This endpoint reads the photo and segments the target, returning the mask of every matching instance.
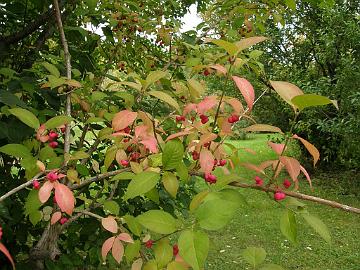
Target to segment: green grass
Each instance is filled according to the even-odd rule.
[[[284,208],[270,199],[265,193],[247,189],[239,191],[247,198],[249,205],[242,207],[230,224],[218,232],[210,232],[211,245],[206,269],[225,269],[229,270],[252,269],[241,257],[242,250],[250,246],[263,247],[267,253],[266,263],[273,263],[281,265],[286,269],[316,270],[360,270],[360,216],[310,202],[305,202],[310,213],[319,217],[328,227],[331,233],[332,239],[331,245],[325,242],[301,217],[297,217],[298,233],[298,245],[293,245],[282,235],[279,226],[279,220]],[[353,195],[344,195],[333,185],[329,186],[325,185],[326,179],[313,178],[314,191],[310,190],[306,181],[302,178],[300,185],[300,192],[342,202],[359,208],[360,200]],[[256,135],[252,139],[241,141],[232,141],[231,143],[238,147],[247,147],[257,151],[257,155],[250,154],[245,151],[241,151],[241,157],[244,161],[258,163],[264,160],[276,158],[266,145],[267,135]],[[246,171],[242,168],[237,168],[238,173],[251,182],[254,174]],[[321,177],[326,177],[326,174],[321,174]]]

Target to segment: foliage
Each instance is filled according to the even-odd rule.
[[[310,142],[293,133],[296,120],[306,107],[330,104],[329,98],[317,96],[311,99],[293,84],[281,81],[268,81],[283,100],[290,105],[294,118],[291,128],[286,134],[276,126],[253,123],[241,130],[248,132],[270,132],[284,134],[284,143],[268,143],[277,158],[255,165],[240,158],[240,152],[247,149],[238,149],[225,141],[232,136],[235,123],[244,118],[253,120],[251,114],[255,101],[255,90],[249,80],[240,74],[244,72],[257,74],[262,68],[256,53],[252,53],[247,66],[242,64],[248,53],[246,49],[268,40],[261,36],[248,37],[238,41],[213,38],[204,40],[191,38],[190,34],[178,35],[179,18],[193,1],[167,1],[160,7],[158,1],[131,2],[85,1],[55,1],[51,3],[44,1],[25,2],[8,0],[0,9],[5,16],[3,34],[0,39],[2,68],[1,99],[1,151],[4,161],[1,189],[10,191],[0,198],[2,210],[0,216],[4,231],[5,245],[1,244],[1,250],[11,262],[10,250],[21,268],[53,269],[100,268],[132,267],[132,269],[188,269],[202,269],[206,260],[210,243],[208,231],[219,230],[229,223],[244,199],[236,189],[230,187],[242,184],[236,173],[237,168],[258,172],[256,183],[244,187],[273,193],[275,201],[302,217],[329,243],[330,237],[326,227],[318,218],[309,214],[304,205],[297,203],[287,206],[286,194],[298,194],[286,191],[288,184],[280,186],[283,172],[291,178],[290,186],[296,191],[299,187],[299,176],[304,175],[311,187],[311,180],[306,170],[296,158],[286,155],[290,141],[297,140],[303,144],[316,164],[320,153]],[[199,74],[217,73],[222,92],[218,95],[207,95],[207,86]],[[263,249],[250,248],[242,254],[253,267],[261,266],[266,254]],[[285,236],[295,240],[295,215],[281,228]],[[226,92],[231,85],[242,97],[241,101]],[[205,190],[196,190],[199,184],[205,186]],[[15,11],[26,10],[25,16]],[[254,62],[258,68],[254,71],[251,67]],[[293,1],[285,1],[289,8]]]

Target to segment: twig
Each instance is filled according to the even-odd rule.
[[[43,172],[41,172],[36,175],[30,180],[26,182],[25,183],[18,186],[8,192],[2,196],[0,198],[0,202],[1,202],[12,195],[25,188],[33,184],[33,181],[38,180],[40,180],[44,177],[40,178],[39,177],[45,173]]]
[[[284,193],[288,196],[304,200],[310,201],[329,206],[335,208],[343,210],[349,212],[360,214],[360,209],[358,208],[339,203],[339,202],[329,200],[313,196],[291,191],[282,190],[283,194]],[[265,191],[266,192],[275,192],[279,190],[271,187],[267,187],[252,185],[247,184],[238,182],[233,182],[229,184],[236,187],[247,188]]]
[[[68,45],[65,35],[62,22],[60,9],[59,6],[58,0],[54,0],[55,15],[56,17],[57,24],[59,31],[60,37],[62,44],[64,52],[64,57],[66,69],[66,76],[68,80],[71,80],[71,56],[69,52]],[[64,143],[64,154],[69,153],[70,149],[70,124],[66,124]],[[71,97],[70,93],[67,93],[66,100],[65,113],[67,116],[71,116]]]
[[[125,168],[123,169],[122,169],[105,173],[92,177],[88,179],[77,185],[70,187],[71,190],[76,190],[83,187],[88,185],[92,183],[109,177],[114,176],[123,172],[130,171],[130,168]]]

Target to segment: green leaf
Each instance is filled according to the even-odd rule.
[[[27,216],[31,213],[38,210],[42,204],[41,203],[38,196],[38,190],[32,189],[29,193],[26,199],[24,206],[24,212],[25,216]]]
[[[155,246],[154,251],[155,259],[157,263],[159,268],[161,269],[168,264],[171,260],[173,256],[173,251],[172,247],[169,243],[169,240],[165,238],[165,239],[160,240]]]
[[[141,172],[133,177],[132,181],[129,184],[126,192],[124,196],[124,200],[127,200],[135,197],[141,195],[143,195],[150,190],[155,187],[155,186],[158,182],[160,178],[160,174],[155,172]]]
[[[156,261],[154,260],[150,260],[148,261],[147,261],[145,265],[144,265],[142,269],[145,270],[158,270]]]
[[[113,177],[110,181],[126,180],[131,180],[135,175],[134,173],[130,172],[123,172]]]
[[[198,98],[205,92],[205,88],[201,83],[194,79],[190,79],[188,80],[187,81],[188,85],[190,94],[193,99],[197,99]]]
[[[252,247],[248,247],[241,253],[242,257],[253,267],[255,268],[259,265],[265,260],[266,256],[266,251],[262,248]]]
[[[178,177],[179,177],[181,181],[187,182],[189,179],[189,172],[187,166],[182,162],[180,162],[176,168],[176,172]]]
[[[0,148],[0,152],[16,157],[24,158],[27,157],[31,157],[32,155],[29,149],[23,145],[21,144],[8,144],[1,147]]]
[[[42,64],[50,73],[51,74],[56,77],[58,78],[60,77],[60,73],[59,71],[54,65],[47,62],[43,62]]]
[[[175,261],[171,261],[173,262],[170,262],[167,266],[166,270],[187,270],[188,268],[184,266],[184,265],[179,262]]]
[[[172,233],[176,231],[176,219],[168,213],[161,210],[150,210],[136,217],[136,220],[144,227],[154,232],[162,234],[168,234]]]
[[[259,269],[262,270],[284,270],[284,268],[278,265],[274,264],[267,264],[263,266]]]
[[[136,218],[130,215],[126,215],[123,217],[131,232],[134,234],[138,236],[141,234],[142,230],[141,224],[138,222]]]
[[[211,39],[210,42],[211,42],[222,48],[227,51],[227,52],[230,56],[234,56],[238,51],[238,46],[237,48],[236,44],[223,40],[219,40]]]
[[[295,216],[293,212],[289,210],[285,210],[280,220],[280,229],[283,235],[289,240],[293,243],[296,243],[297,241],[297,228]]]
[[[321,236],[324,240],[330,244],[331,242],[331,236],[329,231],[326,225],[317,217],[311,215],[307,213],[301,213],[306,222]]]
[[[181,111],[179,106],[176,100],[170,96],[170,95],[166,93],[161,91],[156,91],[154,90],[149,92],[149,95],[153,96],[167,103],[171,106],[173,107],[179,112]]]
[[[34,211],[30,213],[29,214],[29,219],[31,223],[35,226],[37,223],[41,221],[42,217],[42,212],[37,210],[35,211]]]
[[[63,115],[59,115],[61,116],[56,116],[50,119],[45,123],[45,127],[48,129],[53,129],[58,127],[62,125],[69,124],[73,119],[72,117]]]
[[[296,1],[294,0],[285,0],[285,3],[290,9],[295,10],[296,10]]]
[[[164,169],[168,170],[172,169],[176,169],[178,166],[182,161],[184,153],[184,149],[182,143],[178,140],[169,140],[165,145],[162,157],[162,161]]]
[[[104,211],[108,211],[109,213],[117,216],[118,215],[119,215],[120,208],[117,202],[113,201],[105,201],[103,205],[103,207]]]
[[[10,113],[17,117],[18,119],[27,125],[35,129],[38,129],[40,125],[39,121],[35,115],[31,112],[25,109],[19,108],[12,108],[14,109],[9,109]]]
[[[171,196],[175,198],[179,187],[179,183],[176,177],[173,173],[167,172],[165,172],[162,177],[162,182],[166,190]]]
[[[291,102],[298,107],[300,111],[306,108],[311,107],[327,105],[332,103],[332,100],[324,96],[313,94],[304,94],[302,95],[298,95],[291,99]]]
[[[199,270],[204,268],[204,264],[208,253],[209,247],[209,239],[207,234],[201,231],[195,231],[187,230],[183,231],[179,237],[178,242],[180,256],[195,270]]]
[[[211,193],[206,196],[203,203],[196,209],[195,214],[201,228],[209,230],[217,230],[223,228],[233,217],[239,207],[242,203],[242,199],[240,194],[236,191],[228,190],[224,190],[216,193]]]
[[[144,90],[146,90],[150,85],[164,77],[169,73],[164,71],[158,70],[156,71],[154,71],[150,72],[146,79],[144,86]]]
[[[128,243],[125,249],[125,256],[128,263],[132,262],[134,258],[138,256],[141,246],[141,244],[139,240],[135,240],[134,243]]]

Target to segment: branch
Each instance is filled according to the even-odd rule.
[[[40,180],[45,177],[39,178],[39,177],[45,173],[43,172],[41,172],[36,175],[30,180],[26,182],[25,183],[18,186],[8,192],[2,196],[0,198],[0,203],[7,198],[21,190],[33,184],[33,181],[38,180]]]
[[[92,177],[86,180],[79,184],[75,185],[69,188],[72,190],[76,190],[83,187],[88,185],[92,183],[109,177],[114,176],[123,172],[131,171],[130,170],[130,168],[126,168],[122,169],[105,173]]]
[[[64,52],[64,57],[66,69],[66,76],[69,81],[71,78],[71,56],[69,52],[68,46],[63,27],[60,10],[58,0],[54,0],[54,5],[55,13],[57,24],[59,31],[60,37],[62,44]],[[64,141],[64,154],[69,153],[70,149],[70,124],[66,124],[65,136]],[[69,92],[66,97],[65,115],[70,116],[71,116],[71,96]]]
[[[336,208],[349,212],[360,214],[360,209],[343,204],[339,203],[335,201],[328,200],[321,198],[300,193],[291,191],[287,191],[283,190],[281,191],[286,194],[288,196],[300,199],[314,202],[328,206],[335,208]],[[232,186],[243,188],[247,188],[259,190],[267,192],[275,192],[279,190],[275,188],[259,186],[236,182],[233,182],[229,184]]]

